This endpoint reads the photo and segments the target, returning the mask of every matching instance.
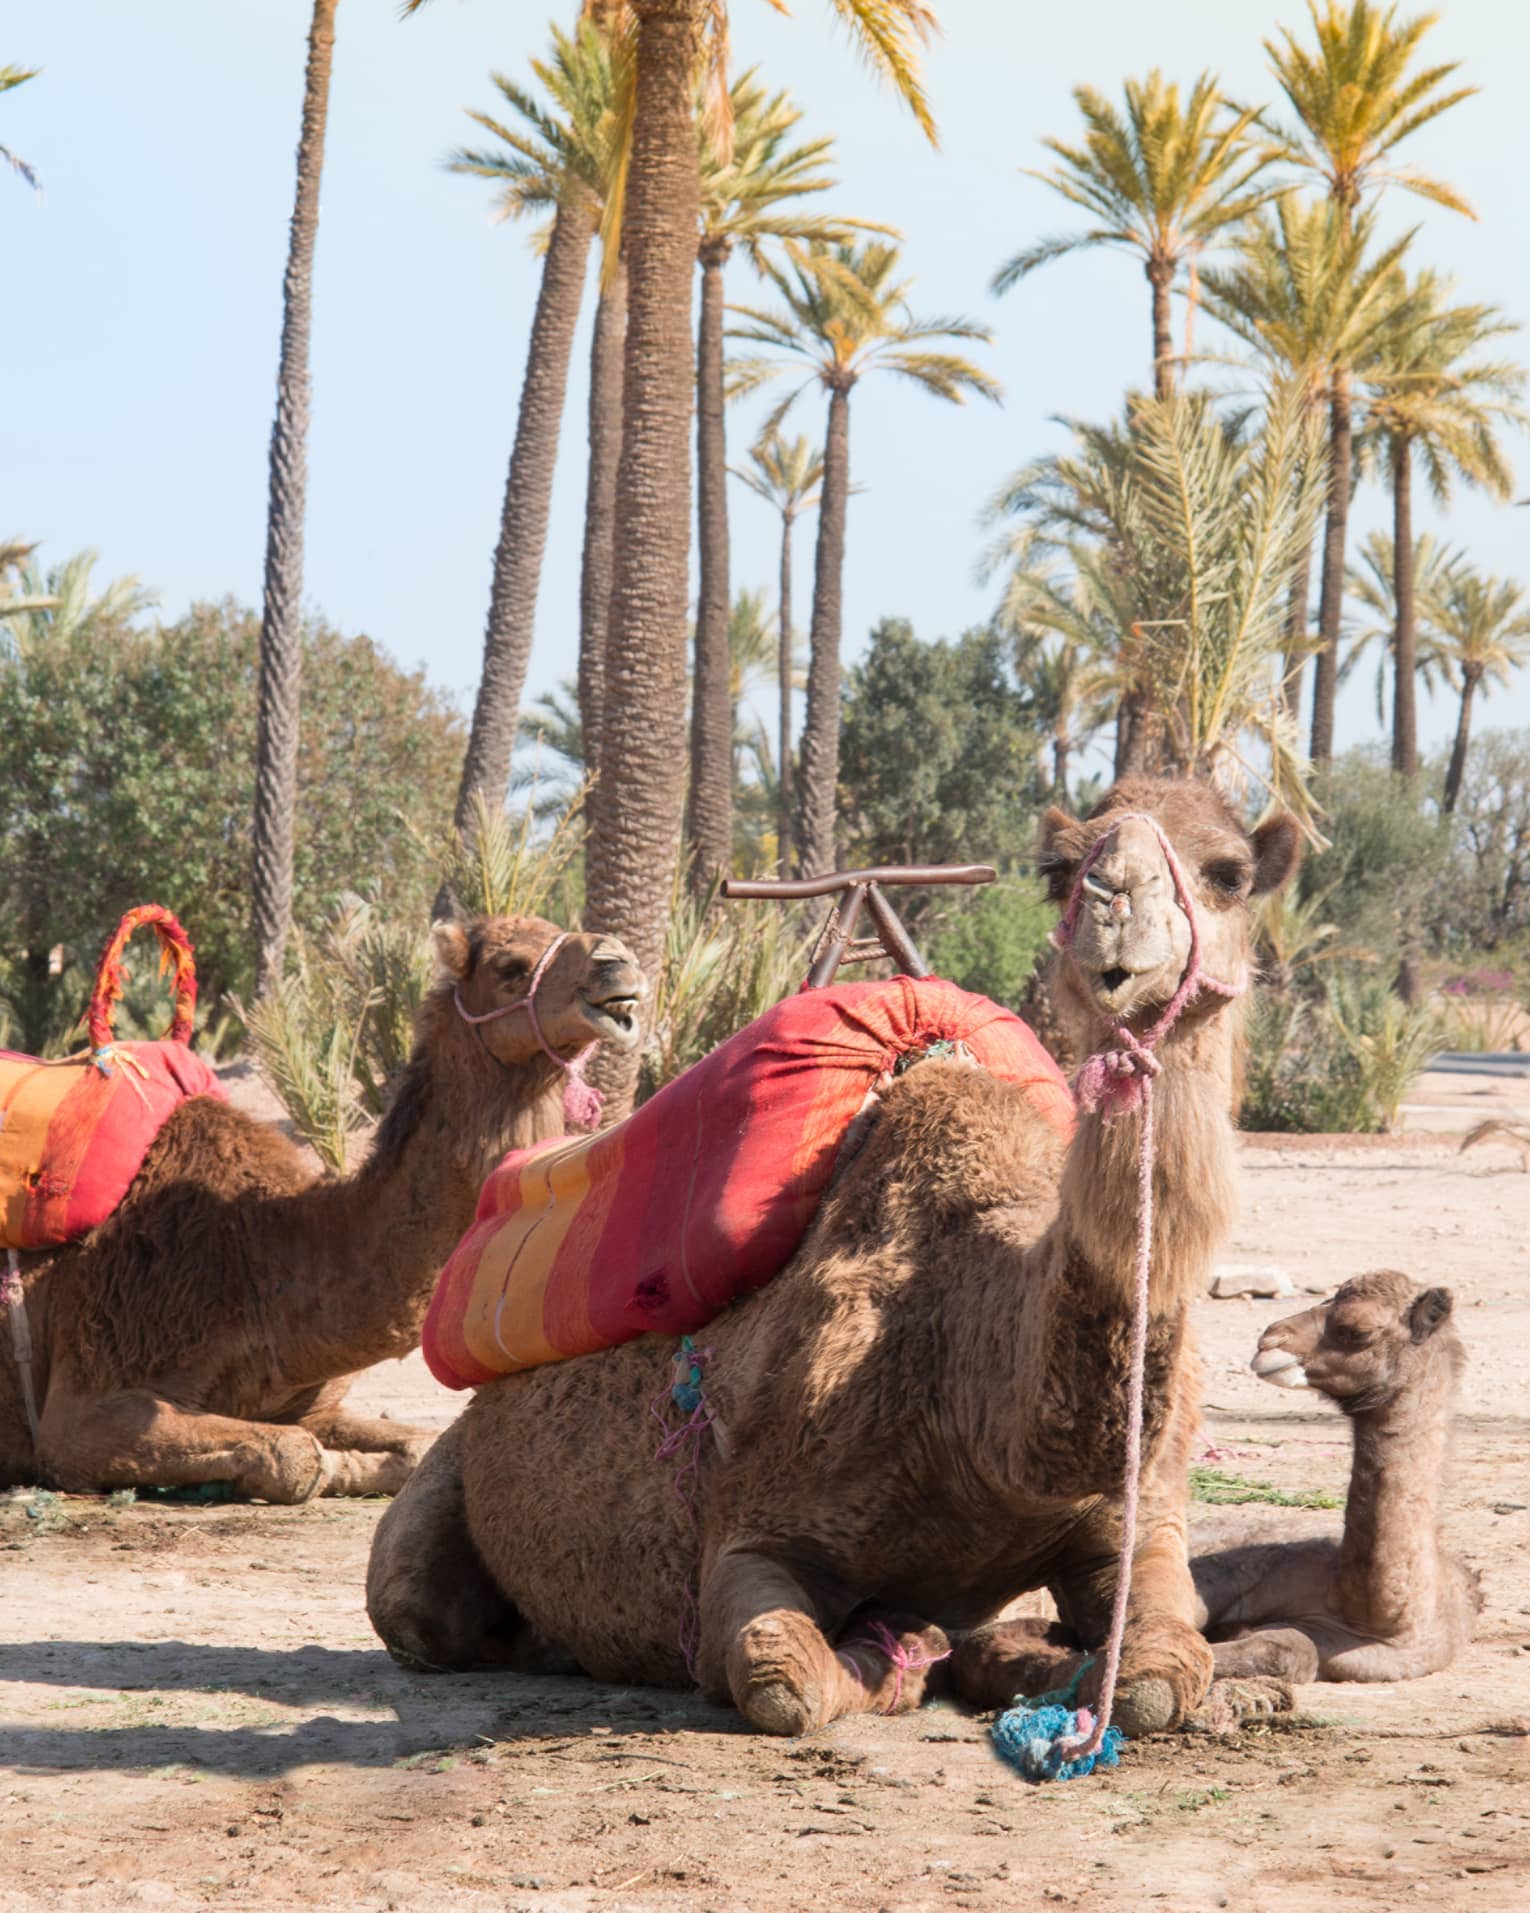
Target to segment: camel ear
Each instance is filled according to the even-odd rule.
[[[1081,824],[1058,806],[1050,806],[1043,816],[1038,837],[1037,860],[1038,874],[1046,880],[1051,901],[1061,904],[1066,901],[1073,874],[1081,855],[1078,839]]]
[[[437,961],[443,974],[460,982],[466,977],[470,966],[470,943],[466,927],[457,921],[439,921],[432,926],[432,934]]]
[[[1414,1343],[1421,1343],[1434,1333],[1450,1317],[1453,1306],[1452,1292],[1436,1286],[1427,1290],[1416,1299],[1409,1311],[1408,1320],[1411,1338]]]
[[[1256,895],[1279,890],[1289,881],[1299,867],[1302,853],[1302,839],[1299,827],[1290,815],[1282,813],[1268,819],[1254,830],[1255,873],[1252,889]]]

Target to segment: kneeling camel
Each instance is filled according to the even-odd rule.
[[[437,930],[440,975],[417,1015],[415,1048],[365,1163],[347,1179],[321,1182],[283,1132],[209,1096],[189,1099],[165,1122],[118,1211],[90,1235],[64,1248],[20,1258],[39,1423],[34,1441],[9,1345],[0,1351],[0,1486],[40,1481],[75,1490],[227,1481],[241,1494],[289,1504],[315,1495],[396,1492],[433,1439],[432,1430],[351,1414],[343,1401],[356,1370],[413,1349],[437,1271],[473,1213],[482,1178],[507,1149],[561,1134],[565,1061],[599,1039],[631,1046],[643,978],[623,944],[593,935],[564,936],[540,918],[478,920]],[[536,1016],[497,1013],[524,1005],[535,977]]]
[[[1070,1145],[1054,1137],[1018,1090],[956,1061],[927,1060],[895,1080],[789,1267],[707,1328],[704,1392],[715,1423],[696,1454],[692,1503],[678,1495],[674,1462],[657,1459],[653,1404],[666,1398],[676,1344],[655,1336],[485,1384],[378,1526],[368,1578],[368,1612],[393,1653],[419,1666],[572,1664],[601,1679],[685,1685],[687,1616],[697,1606],[696,1676],[764,1731],[799,1734],[851,1710],[899,1711],[917,1704],[946,1629],[977,1627],[1021,1592],[1046,1585],[1085,1642],[1104,1638],[1116,1582],[1138,1183],[1138,1118],[1082,1114]],[[1229,1107],[1240,1021],[1235,998],[1207,991],[1192,1000],[1156,1053],[1157,1170],[1142,1502],[1117,1717],[1130,1732],[1169,1728],[1201,1703],[1212,1676],[1185,1548],[1188,1451],[1199,1410],[1199,1371],[1186,1320],[1235,1205]],[[1118,784],[1084,822],[1053,810],[1043,825],[1042,864],[1061,903],[1099,840],[1105,839],[1053,987],[1085,1055],[1150,1028],[1186,977],[1192,937],[1164,840],[1185,876],[1206,972],[1235,983],[1248,973],[1248,897],[1284,883],[1298,857],[1295,825],[1277,817],[1250,836],[1215,792],[1193,781],[1130,779]]]

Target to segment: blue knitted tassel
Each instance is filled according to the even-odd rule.
[[[1098,1752],[1085,1758],[1067,1758],[1063,1742],[1083,1739],[1092,1729],[1093,1721],[1088,1709],[1075,1710],[1073,1704],[1079,1685],[1092,1662],[1092,1656],[1082,1663],[1066,1687],[1046,1694],[1033,1701],[1018,1701],[995,1721],[991,1732],[997,1754],[1023,1777],[1035,1781],[1081,1777],[1100,1767],[1116,1767],[1125,1737],[1114,1725],[1107,1728]]]

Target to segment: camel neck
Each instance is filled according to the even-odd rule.
[[[1155,1160],[1151,1298],[1155,1314],[1177,1310],[1205,1288],[1213,1256],[1236,1212],[1236,1161],[1229,1113],[1233,1027],[1231,1015],[1225,1011],[1175,1030],[1157,1052],[1162,1071],[1153,1081]],[[1058,1224],[1072,1267],[1086,1267],[1097,1286],[1129,1308],[1135,1283],[1142,1116],[1133,1110],[1106,1124],[1099,1115],[1082,1116],[1065,1164]]]
[[[1440,1484],[1446,1456],[1453,1377],[1443,1359],[1421,1385],[1409,1388],[1383,1408],[1353,1417],[1353,1459],[1340,1558],[1339,1603],[1344,1620],[1380,1639],[1395,1636],[1432,1618],[1440,1596],[1441,1560],[1437,1527]]]
[[[301,1246],[282,1305],[285,1331],[315,1374],[330,1375],[407,1354],[418,1344],[420,1324],[441,1266],[472,1219],[483,1179],[506,1152],[563,1134],[562,1079],[542,1058],[501,1074],[474,1103],[462,1091],[472,1078],[416,1058],[400,1088],[397,1101],[410,1097],[412,1106],[385,1121],[368,1160],[344,1181],[320,1182],[289,1199],[293,1237]],[[441,1077],[457,1079],[443,1090]]]

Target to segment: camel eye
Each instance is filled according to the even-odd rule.
[[[1343,1349],[1358,1349],[1364,1346],[1372,1339],[1370,1331],[1357,1324],[1342,1322],[1329,1323],[1327,1339],[1337,1347]]]
[[[519,957],[507,957],[500,960],[496,966],[500,979],[507,984],[522,981],[528,975],[530,966],[526,959]]]
[[[1212,890],[1230,898],[1240,898],[1246,894],[1251,880],[1251,872],[1243,861],[1234,858],[1214,859],[1203,866],[1203,877]]]

